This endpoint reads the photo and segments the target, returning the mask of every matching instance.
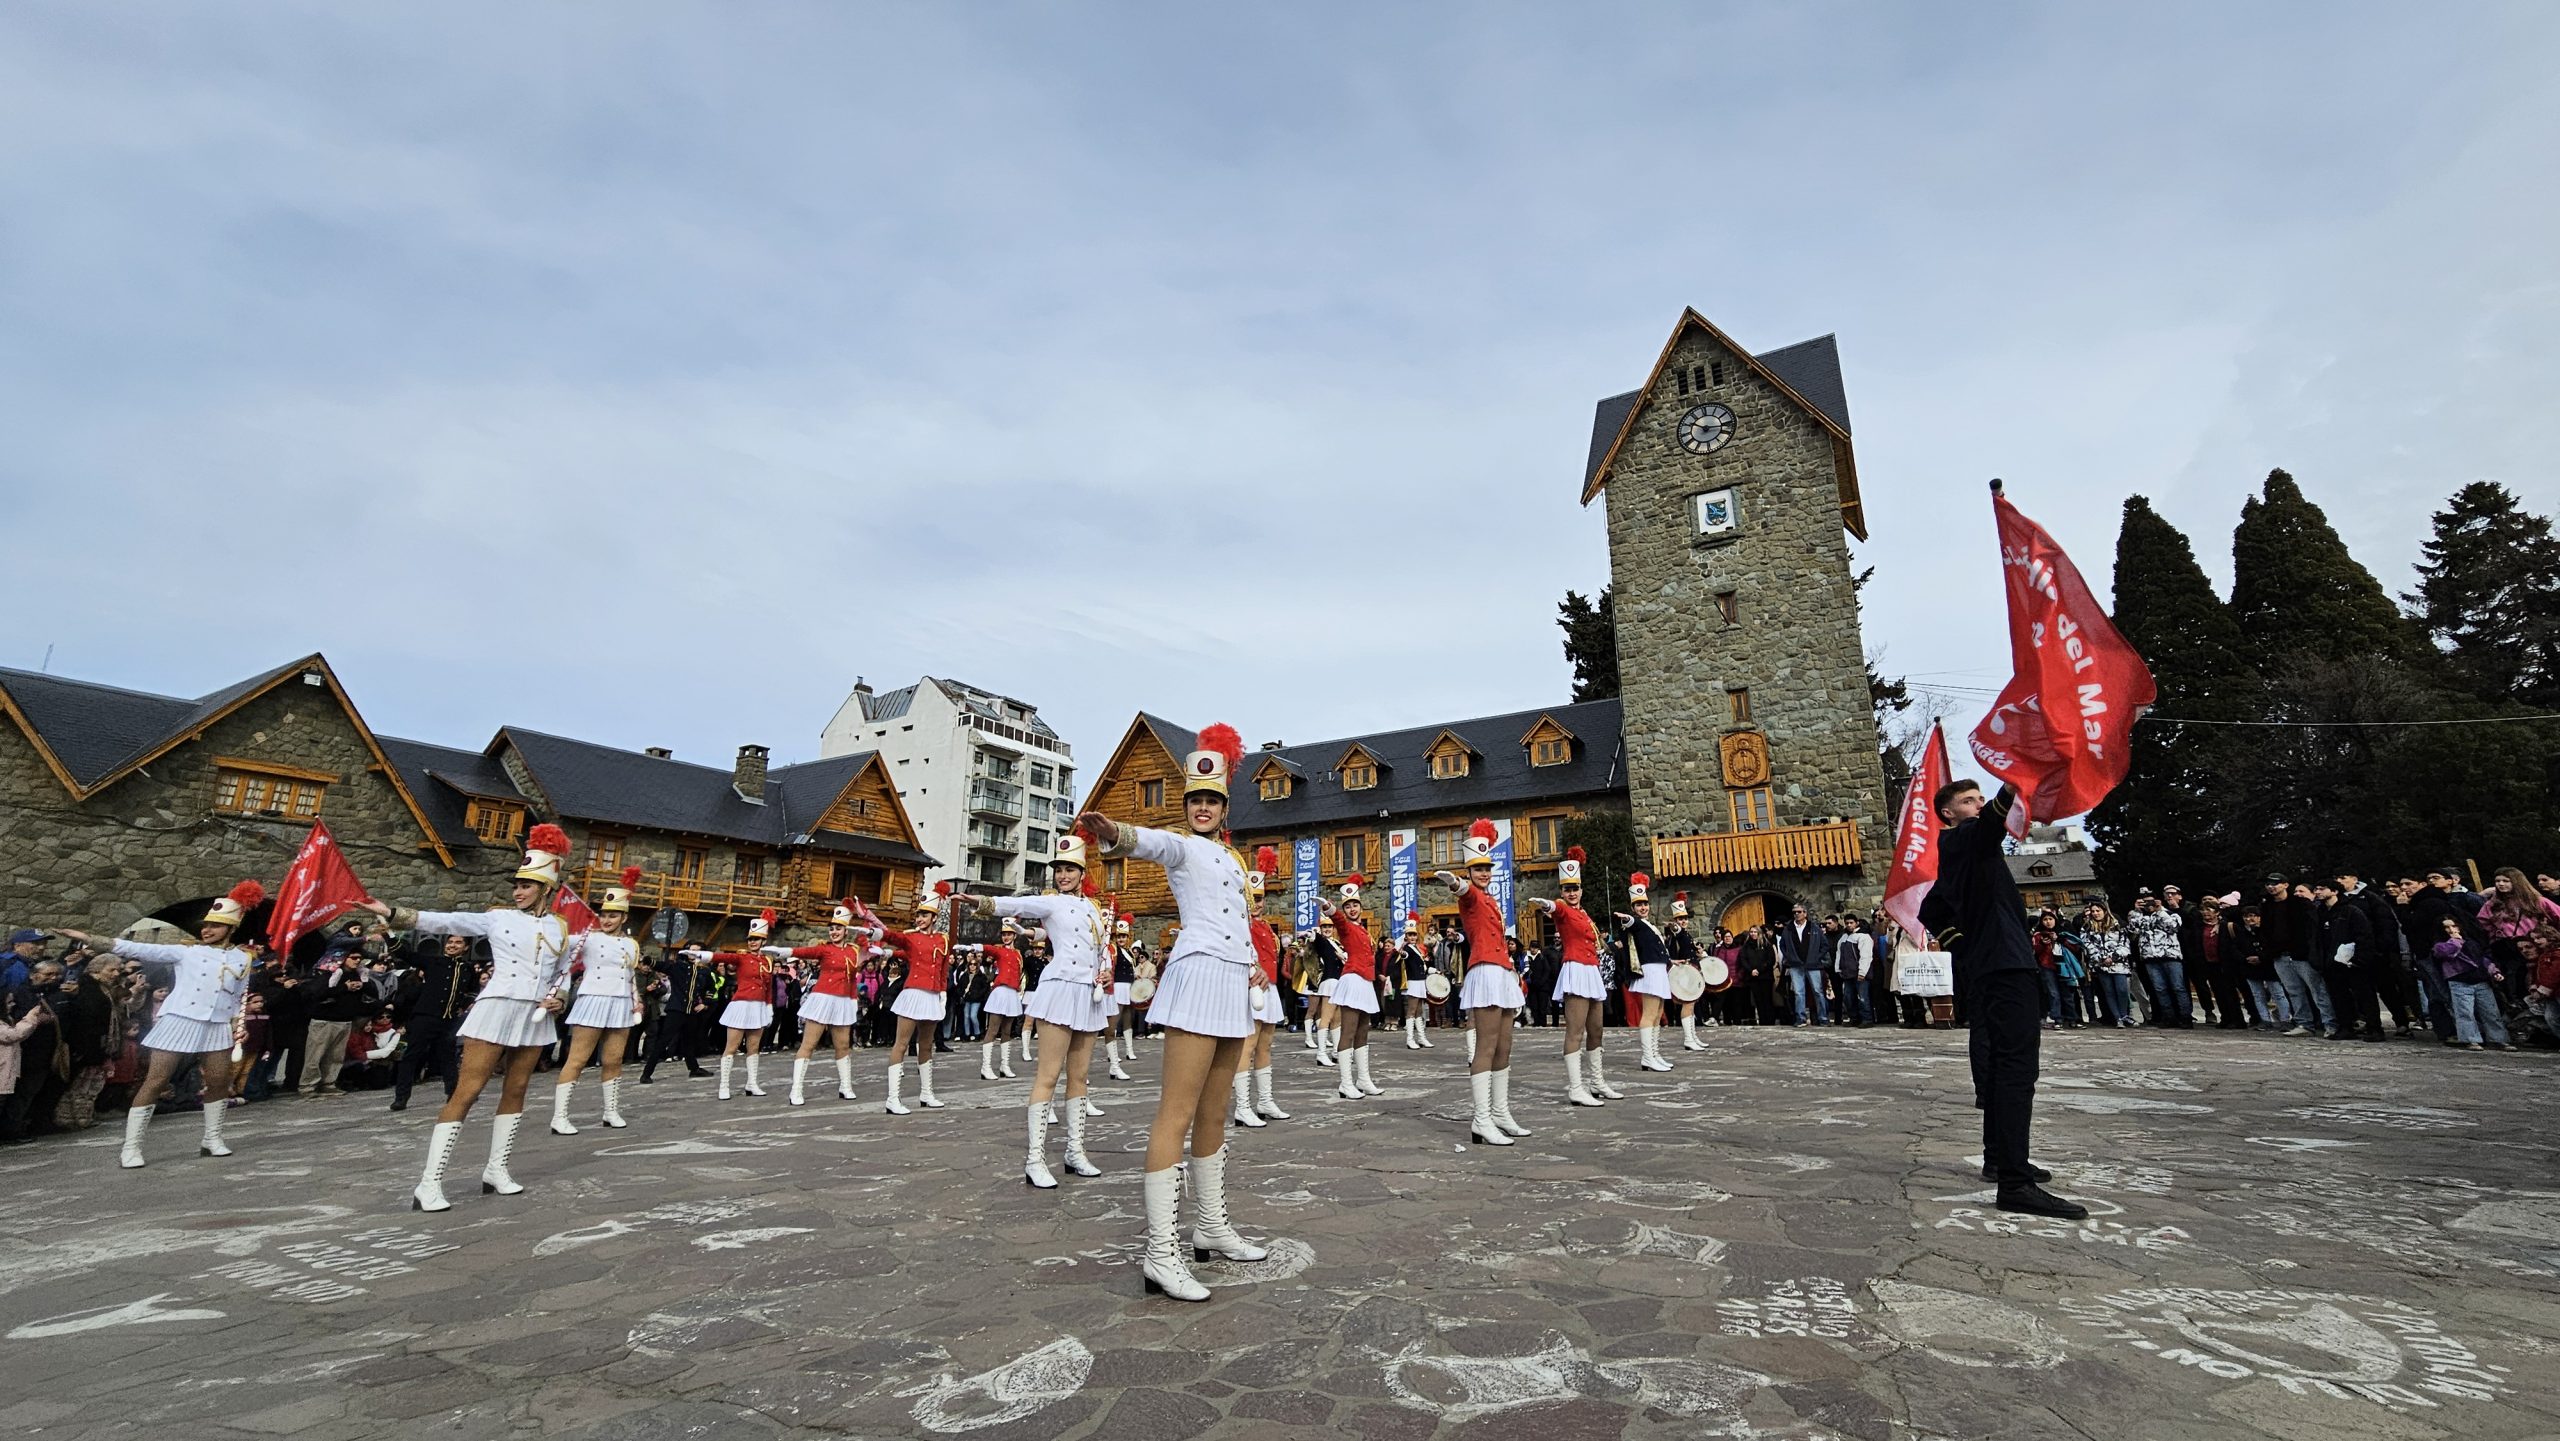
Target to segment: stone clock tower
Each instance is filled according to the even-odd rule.
[[[1753,356],[1693,310],[1684,312],[1642,388],[1598,402],[1582,500],[1605,500],[1618,642],[1630,800],[1640,845],[1649,845],[1656,884],[1690,889],[1700,926],[1782,918],[1782,901],[1801,901],[1816,913],[1878,901],[1891,845],[1846,536],[1866,537],[1836,344],[1829,336]]]

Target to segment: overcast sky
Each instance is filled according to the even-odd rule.
[[[1563,700],[1556,599],[1606,582],[1601,513],[1576,505],[1593,400],[1638,385],[1684,304],[1757,350],[1838,333],[1870,522],[1866,643],[1972,723],[2001,679],[2005,645],[1985,478],[2000,474],[2105,590],[2123,496],[2147,492],[2227,584],[2229,526],[2268,467],[2289,467],[2395,592],[2436,503],[2481,476],[2553,508],[2560,397],[2560,5],[2064,5],[114,5],[83,2],[0,10],[0,532],[11,539],[0,663],[190,695],[320,649],[378,730],[474,747],[505,722],[722,763],[746,740],[802,760],[857,674],[884,688],[943,673],[1032,700],[1097,768],[1136,707],[1295,742]]]

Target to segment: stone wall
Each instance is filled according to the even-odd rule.
[[[257,878],[273,892],[309,831],[308,822],[259,820],[213,813],[216,755],[333,773],[320,814],[366,885],[384,899],[431,907],[478,905],[497,900],[495,882],[513,867],[514,853],[475,848],[458,851],[451,870],[424,844],[424,833],[329,690],[295,682],[277,687],[178,749],[87,801],[74,801],[15,724],[0,723],[0,926],[74,927],[111,933],[169,907],[222,894],[242,878]]]
[[[1749,687],[1755,724],[1768,737],[1776,822],[1796,825],[1837,815],[1859,822],[1867,865],[1854,875],[1852,905],[1871,905],[1879,894],[1890,839],[1830,432],[1699,328],[1689,329],[1653,394],[1641,402],[1605,489],[1632,809],[1639,837],[1719,833],[1733,826],[1718,756],[1718,739],[1729,730],[1728,688]],[[1676,423],[1692,406],[1719,402],[1735,414],[1734,438],[1707,456],[1694,455],[1677,443]],[[1694,517],[1695,496],[1732,486],[1741,524],[1727,540],[1700,537]],[[1723,382],[1680,395],[1671,370],[1720,364]],[[1842,870],[1772,879],[1770,888],[1827,892]],[[1735,592],[1738,617],[1726,624],[1715,598]]]

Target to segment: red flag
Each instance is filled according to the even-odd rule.
[[[316,822],[280,886],[270,917],[269,942],[277,952],[288,952],[298,938],[326,924],[370,898],[324,824]]]
[[[1914,941],[1924,941],[1928,932],[1919,919],[1920,908],[1938,876],[1940,822],[1934,810],[1934,794],[1950,778],[1943,731],[1933,725],[1919,768],[1909,781],[1899,817],[1893,861],[1885,885],[1884,908]]]
[[[2051,821],[2087,812],[2123,779],[2129,767],[2131,727],[2157,697],[2146,663],[2120,635],[2060,545],[2000,494],[1994,482],[1994,505],[2008,598],[2014,673],[1991,713],[1972,731],[1971,748],[1984,768],[2017,791],[2021,799],[2010,817],[2011,830],[2022,834],[2030,820]]]
[[[552,909],[564,919],[569,934],[576,935],[593,927],[597,921],[597,913],[580,898],[572,887],[564,883],[555,892]]]

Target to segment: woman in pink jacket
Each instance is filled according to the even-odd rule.
[[[2520,998],[2532,967],[2519,951],[2518,942],[2544,923],[2560,924],[2560,904],[2543,895],[2520,869],[2508,866],[2495,872],[2489,894],[2485,896],[2477,918],[2488,936],[2490,953],[2504,975],[2503,994],[2510,1003]]]

